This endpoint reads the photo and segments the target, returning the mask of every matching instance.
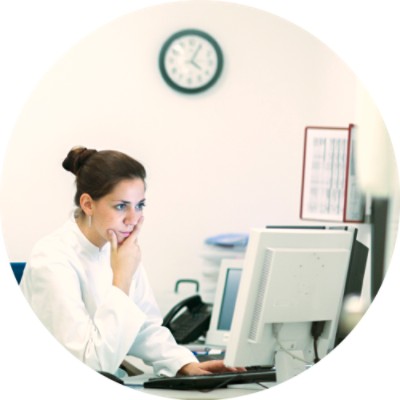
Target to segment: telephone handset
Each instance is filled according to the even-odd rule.
[[[204,303],[199,295],[194,295],[181,301],[170,310],[164,318],[162,325],[170,329],[170,330],[178,344],[183,344],[193,342],[206,333],[209,328],[211,317],[211,313],[210,306]]]

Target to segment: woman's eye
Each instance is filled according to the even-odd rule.
[[[145,206],[145,203],[143,202],[140,203],[135,206],[136,211],[137,210],[140,211],[142,211]]]
[[[121,211],[125,209],[126,208],[126,204],[121,203],[123,204],[118,204],[114,207],[119,211]]]

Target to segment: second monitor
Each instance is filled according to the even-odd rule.
[[[224,349],[227,344],[229,336],[239,288],[242,273],[243,259],[223,259],[221,263],[216,289],[215,297],[209,329],[206,336],[206,344],[209,346]]]

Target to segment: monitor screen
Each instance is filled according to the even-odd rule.
[[[228,268],[226,276],[225,285],[225,289],[223,295],[219,316],[217,329],[222,330],[229,331],[231,327],[232,320],[239,286],[241,273],[241,269],[233,268]]]
[[[232,366],[248,366],[261,365],[276,366],[277,380],[281,382],[295,375],[327,354],[334,347],[337,329],[343,298],[354,235],[349,230],[284,229],[252,229],[243,265],[243,271],[226,351],[225,364]]]
[[[221,264],[217,284],[216,292],[210,325],[206,338],[206,344],[219,347],[225,347],[228,339],[233,317],[242,272],[243,260],[233,259],[224,259]]]

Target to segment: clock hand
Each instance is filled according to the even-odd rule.
[[[198,69],[201,70],[202,69],[196,62],[191,60],[190,63]]]
[[[200,43],[195,51],[190,61],[192,63],[194,63],[198,53],[200,50],[202,46]]]

